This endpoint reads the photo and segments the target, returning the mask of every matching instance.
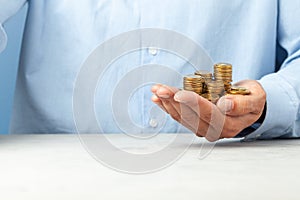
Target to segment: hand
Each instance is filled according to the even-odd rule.
[[[221,138],[230,138],[235,136],[242,131],[242,130],[256,122],[262,114],[266,100],[266,93],[260,84],[254,80],[244,80],[234,85],[245,87],[251,91],[251,95],[228,95],[221,97],[216,105],[215,105],[193,92],[187,91],[180,91],[179,89],[164,85],[157,84],[152,87],[153,96],[152,101],[158,105],[162,109],[166,112],[171,115],[171,117],[195,133],[198,137],[204,137],[210,141],[215,141]]]

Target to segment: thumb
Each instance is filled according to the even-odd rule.
[[[228,95],[230,96],[225,96],[221,97],[217,103],[217,107],[225,114],[232,116],[236,116],[243,115],[251,113],[255,114],[259,114],[261,111],[261,110],[260,106],[256,105],[258,100],[251,95]]]

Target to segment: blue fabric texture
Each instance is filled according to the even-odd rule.
[[[84,1],[78,0],[29,0],[28,5],[28,13],[20,62],[11,129],[12,133],[70,133],[75,132],[72,108],[72,95],[77,74],[83,62],[97,46],[112,37],[125,32],[142,28],[156,28],[172,30],[180,33],[192,39],[205,49],[214,62],[231,62],[234,68],[233,77],[234,81],[249,79],[259,80],[266,91],[268,107],[264,122],[253,132],[248,135],[246,139],[285,137],[298,137],[300,133],[299,111],[300,87],[300,27],[297,22],[300,17],[300,1],[253,0],[249,1],[239,0],[192,0],[188,1],[178,0],[127,1],[123,0],[88,0]],[[174,70],[183,73],[192,72],[192,68],[187,67],[187,63],[160,50],[154,54],[146,50],[141,50],[123,57],[111,65],[103,81],[106,85],[97,91],[95,108],[98,115],[98,120],[105,124],[104,132],[121,132],[109,110],[110,102],[108,96],[122,77],[137,66],[154,63],[174,66]],[[131,100],[133,105],[130,110],[133,120],[141,126],[149,126],[148,111],[153,105],[150,100],[151,95],[148,87],[138,90]],[[0,24],[3,23],[23,5],[25,1],[0,0]],[[178,128],[178,123],[168,118],[162,132],[175,132]],[[0,25],[0,49],[4,47],[6,41],[4,31]],[[276,49],[282,49],[286,54],[281,58]]]

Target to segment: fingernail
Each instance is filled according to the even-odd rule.
[[[158,89],[158,91],[156,93],[158,97],[163,98],[170,98],[170,95],[167,93],[166,92],[164,89]]]
[[[164,98],[169,98],[169,95],[158,95],[159,97]]]
[[[183,103],[184,102],[183,97],[184,97],[184,93],[181,91],[177,92],[174,96],[174,100],[178,102],[182,102]]]
[[[151,88],[152,93],[156,93],[159,88],[159,86],[157,85],[153,85]]]
[[[218,101],[217,105],[222,112],[227,113],[225,112],[230,112],[233,108],[233,103],[231,99],[222,98]]]
[[[156,103],[158,100],[159,102],[159,98],[154,94],[153,96],[152,94],[151,100]]]

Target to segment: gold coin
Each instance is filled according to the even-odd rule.
[[[214,71],[214,73],[232,73],[232,69],[223,69],[215,68]]]
[[[225,81],[226,82],[230,82],[228,81],[232,82],[232,78],[231,77],[225,78],[227,77],[215,77],[215,80],[218,80],[223,81],[223,85]]]
[[[228,63],[218,63],[214,65],[214,68],[217,69],[232,69],[232,65]]]
[[[232,68],[226,68],[218,67],[214,67],[214,72],[218,72],[225,73],[225,72],[230,73],[232,72]]]
[[[224,90],[220,90],[222,91],[208,91],[209,94],[215,94],[220,95],[224,93]]]
[[[216,94],[212,94],[214,95],[208,95],[202,96],[213,103],[215,103],[219,100],[220,96]]]
[[[239,95],[239,94],[242,95],[247,95],[251,94],[251,91],[246,88],[237,86],[232,86],[230,90],[227,91],[228,94]]]
[[[207,93],[203,93],[205,94],[201,94],[202,97],[207,99],[209,94]]]
[[[215,80],[220,80],[224,82],[222,83],[227,82],[228,82],[232,80],[232,77],[219,76],[215,76]]]
[[[203,80],[204,82],[204,78],[203,77],[198,75],[191,74],[184,77],[185,81],[186,80],[194,81],[192,80],[200,80],[198,81],[202,80],[201,81]]]
[[[227,81],[232,82],[232,79],[217,79],[215,80],[222,81],[223,81],[223,85],[225,83],[227,83],[229,82]]]
[[[210,84],[212,85],[207,85],[207,89],[220,89],[224,88],[224,84],[220,85],[214,85]]]
[[[242,91],[246,91],[247,89],[248,88],[238,86],[234,86],[234,84],[231,88],[231,90]]]
[[[220,85],[222,86],[208,86],[207,89],[210,90],[224,89],[225,88],[224,85]]]
[[[212,79],[213,76],[211,72],[204,70],[199,70],[195,72],[195,75],[198,75],[204,77],[206,79]]]
[[[195,85],[203,86],[203,83],[195,82],[184,82],[185,85],[192,85],[190,86]]]
[[[221,80],[213,80],[205,83],[208,85],[221,85],[225,83]]]
[[[207,87],[208,91],[210,89],[224,89],[224,85],[219,85],[221,86],[209,86]]]
[[[230,73],[214,73],[215,78],[216,76],[225,77],[232,77],[232,74]]]

